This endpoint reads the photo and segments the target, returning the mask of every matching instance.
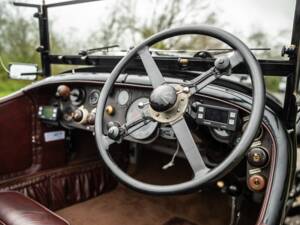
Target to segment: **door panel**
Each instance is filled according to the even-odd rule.
[[[22,94],[18,94],[18,96],[9,99],[5,99],[0,102],[0,175],[6,175],[27,170],[33,165],[33,148],[32,144],[33,126],[34,128],[33,119],[33,112],[34,110],[32,102],[29,98]]]

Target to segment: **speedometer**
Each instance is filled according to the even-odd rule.
[[[130,136],[136,139],[141,140],[149,138],[155,131],[158,125],[158,123],[153,121],[147,120],[145,120],[144,123],[140,123],[133,127],[129,130]],[[145,111],[148,110],[149,105],[146,105],[143,109],[139,108],[139,103],[145,103],[149,101],[147,98],[140,98],[136,100],[130,105],[130,106],[127,112],[126,119],[126,121],[130,123],[131,121],[133,122],[142,117]]]

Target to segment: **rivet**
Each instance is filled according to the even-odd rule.
[[[217,185],[220,189],[224,188],[225,184],[223,181],[219,181],[218,180]]]

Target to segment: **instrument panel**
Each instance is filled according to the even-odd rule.
[[[249,118],[249,114],[244,110],[219,99],[206,96],[196,95],[191,97],[185,115],[186,121],[191,129],[196,143],[206,164],[213,167],[224,160],[239,141],[241,136],[247,125]],[[96,115],[96,108],[101,92],[101,86],[89,84],[76,84],[58,85],[55,94],[55,107],[43,106],[39,107],[38,117],[45,122],[51,123],[56,120],[64,127],[68,129],[79,129],[93,132]],[[110,123],[116,123],[121,126],[128,122],[133,121],[142,116],[148,110],[149,104],[149,99],[152,89],[145,87],[117,86],[112,90],[106,103],[104,118],[104,133],[107,133]],[[255,192],[259,192],[264,190],[269,171],[269,160],[271,156],[272,146],[270,135],[263,126],[258,132],[255,140],[253,144],[246,155],[247,175],[249,189]],[[128,130],[129,136],[125,139],[128,141],[145,144],[153,143],[153,147],[158,141],[160,148],[165,148],[172,153],[173,151],[171,146],[176,146],[176,137],[171,127],[167,124],[160,124],[152,120],[145,120],[145,124],[138,124],[132,127]]]

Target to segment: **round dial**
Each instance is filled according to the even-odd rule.
[[[119,93],[118,98],[118,104],[120,105],[124,105],[128,103],[130,97],[128,92],[127,90],[123,90]]]
[[[138,124],[135,126],[129,129],[128,131],[130,134],[130,136],[136,139],[141,140],[148,138],[153,134],[156,129],[158,125],[158,123],[153,121],[147,120],[144,121],[146,122]],[[149,105],[147,105],[143,108],[138,107],[139,103],[144,103],[150,101],[146,98],[138,98],[140,99],[135,100],[130,106],[127,112],[126,119],[126,121],[130,123],[131,121],[133,122],[137,120],[142,117],[144,112],[148,109]]]
[[[75,88],[71,91],[70,96],[70,98],[72,105],[77,106],[81,105],[84,102],[85,98],[85,91],[83,89]]]
[[[93,90],[89,95],[88,100],[89,104],[93,106],[96,105],[100,96],[100,92],[97,90]]]

